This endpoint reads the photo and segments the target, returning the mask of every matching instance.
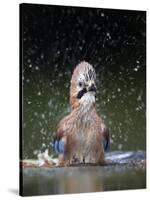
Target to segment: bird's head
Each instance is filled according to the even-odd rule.
[[[95,103],[96,85],[95,83],[96,75],[94,68],[88,62],[82,61],[84,62],[79,63],[74,70],[71,80],[70,93],[70,102],[72,109],[73,109],[79,106],[80,105],[92,105]]]

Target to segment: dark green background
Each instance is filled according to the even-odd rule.
[[[145,150],[146,136],[146,54],[146,12],[138,11],[130,11],[102,9],[82,8],[22,4],[21,9],[21,30],[22,36],[21,40],[22,48],[22,77],[23,99],[23,113],[22,132],[23,158],[36,158],[39,151],[45,151],[48,147],[50,155],[54,153],[50,144],[53,141],[51,136],[59,120],[69,112],[69,87],[72,72],[74,68],[80,61],[85,60],[89,62],[94,66],[97,76],[97,111],[103,118],[110,130],[111,138],[111,150]]]

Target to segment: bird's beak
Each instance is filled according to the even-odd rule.
[[[89,88],[88,86],[88,91],[91,91],[96,92],[96,88],[95,84],[92,84]]]

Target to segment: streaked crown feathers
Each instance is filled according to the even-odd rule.
[[[94,69],[92,65],[87,62],[83,61],[84,62],[79,63],[74,70],[71,80],[70,91],[70,102],[72,109],[76,108],[80,103],[80,98],[86,93],[91,91],[92,92],[96,92],[95,79],[96,81],[96,74]]]

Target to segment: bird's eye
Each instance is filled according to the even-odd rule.
[[[82,87],[83,85],[83,83],[81,82],[79,82],[79,87]]]

